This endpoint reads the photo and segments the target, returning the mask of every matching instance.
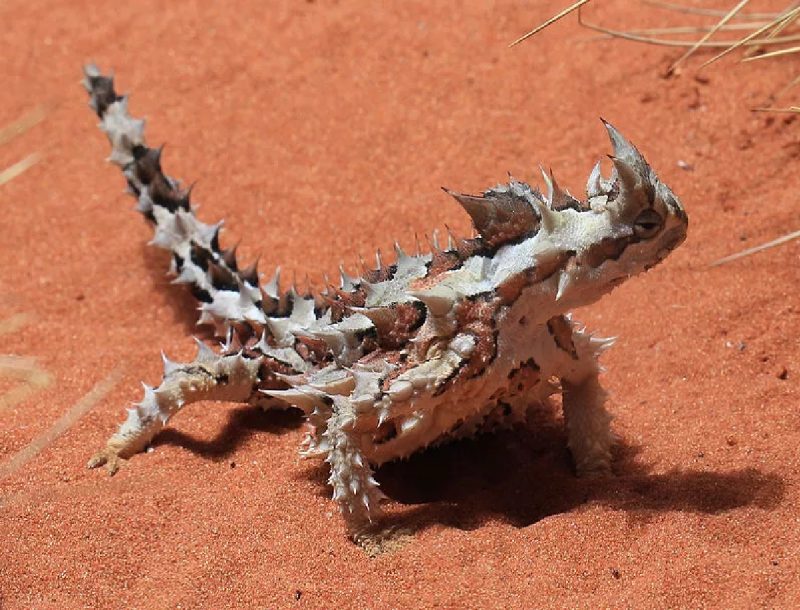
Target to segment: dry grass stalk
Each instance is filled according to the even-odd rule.
[[[688,7],[680,4],[660,1],[656,0],[642,0],[643,4],[676,12],[696,15],[718,17],[724,17],[729,11],[714,9],[707,9],[695,7]],[[775,13],[750,13],[740,12],[737,16],[738,19],[745,20],[757,20],[772,19]]]
[[[579,0],[573,4],[546,21],[537,27],[523,35],[508,45],[510,48],[535,35],[536,34],[574,11],[591,1],[592,0]]]
[[[645,3],[654,7],[687,14],[718,17],[718,21],[712,26],[684,26],[643,30],[620,31],[583,21],[581,8],[592,0],[582,0],[572,4],[553,17],[519,38],[508,46],[513,46],[529,38],[572,12],[577,12],[579,23],[584,27],[611,37],[660,46],[687,47],[687,51],[671,65],[668,72],[672,72],[699,49],[717,48],[723,50],[703,64],[701,68],[740,48],[747,47],[754,54],[746,56],[744,60],[775,57],[800,52],[800,31],[793,27],[800,16],[800,2],[795,2],[779,13],[746,13],[742,11],[751,0],[739,0],[734,7],[727,11],[694,8],[655,0],[644,0]],[[743,38],[726,40],[711,40],[720,31],[749,31]],[[704,33],[698,40],[663,38],[662,35],[679,35]],[[782,45],[795,45],[764,53],[763,48]]]
[[[16,120],[5,126],[0,129],[0,145],[7,143],[15,137],[24,133],[33,127],[44,119],[48,112],[48,108],[44,105],[40,105],[35,108]]]
[[[41,157],[39,153],[32,153],[0,172],[0,186],[15,178],[34,165],[39,161]]]
[[[580,24],[584,27],[606,35],[610,37],[661,46],[676,47],[696,47],[696,42],[690,40],[668,39],[659,38],[651,36],[639,35],[633,32],[614,30],[587,22],[581,19]],[[734,45],[738,48],[740,46],[755,47],[800,42],[800,34],[770,39],[726,40],[718,41],[706,40],[699,48],[721,48],[726,49],[725,54],[729,53],[728,49]],[[719,58],[715,57],[713,61]]]
[[[49,112],[49,108],[45,105],[40,105],[16,120],[1,128],[0,129],[0,145],[7,143],[16,137],[26,132],[43,120]],[[38,151],[30,154],[16,163],[0,171],[0,186],[15,178],[34,165],[40,160],[41,156]]]
[[[710,263],[709,267],[715,267],[752,255],[788,242],[800,238],[800,230],[798,230],[768,242],[722,258]]]
[[[735,17],[749,2],[749,0],[740,0],[740,2],[732,8],[730,12],[723,16],[718,23],[701,38],[693,44],[693,46],[688,50],[669,67],[668,73],[674,72],[680,64],[692,55],[695,51],[703,46],[720,28],[724,27],[726,23]]]

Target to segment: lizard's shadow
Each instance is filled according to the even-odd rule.
[[[752,505],[767,509],[777,507],[784,495],[785,484],[779,476],[752,468],[723,472],[695,469],[674,470],[663,474],[652,474],[649,467],[636,459],[640,449],[623,441],[617,445],[613,467],[614,476],[593,479],[575,477],[561,426],[551,426],[533,431],[526,429],[505,431],[451,444],[413,456],[408,461],[384,465],[377,473],[382,489],[391,499],[416,506],[401,517],[409,522],[409,528],[424,528],[439,523],[462,529],[474,529],[488,520],[498,519],[519,527],[525,527],[552,515],[566,513],[586,504],[595,503],[626,512],[633,521],[649,521],[656,513],[674,511],[714,514]]]
[[[425,450],[403,461],[392,462],[379,468],[375,476],[391,501],[389,518],[392,523],[414,531],[439,524],[462,529],[475,529],[487,521],[499,519],[518,527],[525,527],[551,515],[570,512],[588,503],[596,503],[626,512],[631,520],[648,521],[658,512],[676,511],[715,514],[750,505],[771,510],[783,500],[785,485],[780,476],[753,468],[724,472],[695,469],[674,470],[663,474],[652,474],[649,467],[636,459],[640,449],[622,440],[616,447],[613,477],[593,479],[576,478],[573,470],[561,421],[551,413],[543,413],[529,426],[487,434]],[[253,435],[278,434],[301,427],[303,421],[300,412],[294,409],[265,411],[256,407],[241,407],[230,411],[227,424],[212,440],[197,439],[170,427],[155,438],[155,444],[177,444],[212,459],[225,459]],[[330,497],[327,468],[316,460],[298,472],[298,478],[314,481],[321,495]]]
[[[152,446],[156,447],[160,445],[169,444],[181,446],[193,452],[213,460],[226,459],[251,437],[264,433],[276,435],[301,427],[304,421],[300,410],[295,408],[265,410],[259,407],[245,406],[230,410],[226,424],[213,438],[208,440],[195,437],[172,427],[165,428],[153,439]]]

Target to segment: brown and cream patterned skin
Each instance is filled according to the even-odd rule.
[[[226,343],[219,354],[200,342],[196,360],[182,365],[164,358],[164,376],[158,388],[146,387],[144,397],[88,465],[116,472],[120,460],[143,450],[174,414],[188,404],[206,399],[302,409],[310,428],[302,454],[323,458],[330,466],[329,484],[353,534],[380,516],[381,493],[371,468],[442,442],[524,420],[529,409],[561,390],[569,446],[579,474],[610,472],[612,440],[604,392],[598,380],[598,356],[612,341],[592,336],[570,319],[570,309],[593,302],[624,280],[657,264],[685,239],[688,219],[676,196],[658,178],[636,148],[606,122],[613,149],[611,178],[603,179],[598,162],[588,180],[586,201],[577,201],[545,173],[546,193],[513,179],[476,196],[449,192],[472,218],[478,237],[450,240],[446,247],[410,254],[396,247],[396,260],[354,278],[342,271],[340,283],[314,295],[281,290],[278,275],[264,285],[255,267],[241,268],[234,250],[219,247],[219,226],[198,222],[187,190],[161,170],[161,151],[144,145],[144,122],[128,116],[126,99],[115,92],[112,79],[88,64],[84,84],[113,150],[109,160],[120,167],[143,215],[155,226],[154,244],[170,251],[175,282],[187,284],[199,302],[200,323],[213,324]]]

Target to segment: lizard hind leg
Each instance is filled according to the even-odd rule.
[[[155,388],[145,385],[144,398],[128,411],[128,417],[108,440],[104,448],[94,454],[87,464],[87,468],[96,468],[105,464],[109,473],[113,475],[118,470],[121,460],[145,449],[155,435],[165,426],[169,419],[187,404],[205,400],[219,401],[246,402],[254,392],[259,380],[260,359],[249,358],[241,352],[227,355],[218,355],[198,340],[199,350],[194,362],[182,364],[171,362],[164,355],[164,372],[161,384]]]
[[[360,434],[355,430],[356,414],[352,404],[346,396],[333,396],[333,403],[323,436],[328,451],[326,461],[330,467],[329,483],[333,489],[333,498],[339,505],[348,525],[351,536],[357,541],[382,514],[379,503],[385,496],[379,489],[371,468],[363,456],[360,444]]]

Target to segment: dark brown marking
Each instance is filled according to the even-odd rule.
[[[526,390],[533,390],[541,380],[540,370],[538,364],[531,358],[522,363],[516,368],[511,371],[508,376],[509,380],[514,382],[517,393],[522,393]]]
[[[432,253],[432,259],[429,266],[429,270],[425,277],[415,281],[413,289],[418,290],[424,288],[426,284],[430,286],[430,282],[438,277],[442,273],[458,268],[462,262],[458,255],[458,251],[450,251],[434,250]]]
[[[148,187],[148,193],[154,204],[161,206],[174,213],[179,209],[190,211],[191,208],[189,196],[189,191],[180,191],[174,188],[163,174],[159,173],[154,175]]]
[[[240,271],[239,275],[241,279],[251,286],[256,287],[258,286],[259,279],[258,266],[258,259],[252,263],[252,264]]]
[[[378,333],[378,343],[383,349],[393,350],[403,348],[412,337],[415,331],[424,323],[427,313],[423,303],[417,301],[406,303],[399,303],[381,309],[381,315],[369,316],[375,325]]]
[[[472,256],[486,254],[486,248],[480,238],[474,239],[456,239],[456,250],[449,250],[431,249],[431,260],[428,264],[428,271],[425,276],[414,281],[409,284],[409,290],[425,290],[438,283],[440,274],[460,268],[464,261]]]
[[[221,252],[222,260],[226,266],[234,272],[238,270],[238,264],[236,256],[237,245],[233,247],[226,249]]]
[[[148,148],[144,146],[135,146],[132,151],[134,158],[134,172],[137,179],[141,183],[148,186],[158,174],[163,176],[161,168],[160,160],[162,149]]]
[[[556,345],[562,350],[569,354],[572,359],[577,360],[578,356],[577,351],[572,336],[572,328],[570,323],[564,315],[552,317],[547,323],[547,328],[553,338]]]
[[[632,243],[638,241],[633,235],[619,238],[606,238],[588,248],[585,255],[585,261],[589,266],[594,268],[598,267],[608,260],[618,260],[628,246]]]
[[[209,279],[213,287],[218,290],[224,290],[238,292],[239,286],[233,273],[224,267],[212,261],[209,262],[208,271]]]
[[[190,258],[193,263],[204,271],[208,271],[209,263],[213,261],[213,256],[211,252],[203,246],[193,243],[190,249]]]
[[[393,420],[388,420],[378,426],[373,437],[373,441],[375,445],[383,444],[397,437],[398,433],[396,425]]]
[[[363,280],[369,283],[377,283],[387,281],[391,279],[396,271],[396,265],[383,265],[376,269],[372,269],[364,268],[362,275]]]
[[[93,98],[95,102],[97,115],[102,119],[108,107],[113,103],[122,99],[115,91],[112,77],[100,76],[93,76],[88,78]]]
[[[489,295],[481,295],[462,301],[457,305],[455,312],[459,332],[470,333],[476,340],[475,348],[466,363],[461,368],[459,373],[468,378],[481,375],[496,355],[497,345],[497,338],[496,315],[501,304],[499,300]]]
[[[503,305],[509,305],[518,299],[522,291],[529,286],[539,283],[547,279],[564,266],[576,253],[572,251],[566,251],[561,253],[548,261],[537,262],[536,266],[532,268],[510,277],[497,288],[497,292],[501,300]]]
[[[333,286],[329,286],[325,292],[320,294],[324,302],[331,312],[332,322],[339,322],[349,315],[353,308],[363,308],[366,304],[366,292],[363,287],[359,285],[349,292]]]

